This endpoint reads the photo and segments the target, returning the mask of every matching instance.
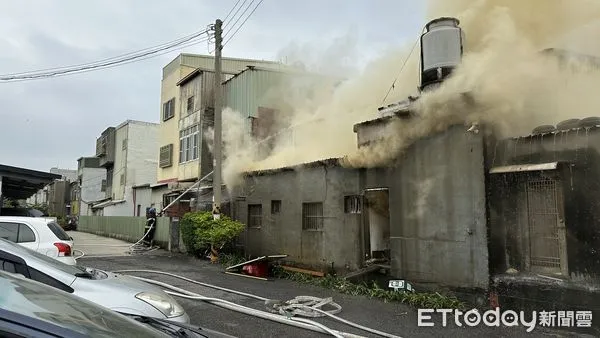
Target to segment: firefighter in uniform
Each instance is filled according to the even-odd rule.
[[[156,228],[157,216],[156,209],[151,207],[148,211],[147,215],[147,219],[145,227],[144,232],[147,235],[144,239],[144,243],[148,246],[152,246],[154,240],[153,240]]]

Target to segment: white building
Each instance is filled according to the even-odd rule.
[[[106,201],[93,205],[94,214],[108,216],[136,216],[138,207],[134,200],[133,187],[148,184],[153,184],[156,180],[158,164],[158,137],[159,125],[155,123],[128,120],[115,128],[114,159],[111,170],[106,172],[109,176],[112,172],[112,177],[106,177],[111,181]]]
[[[77,172],[79,187],[79,192],[76,197],[79,203],[77,214],[81,216],[92,215],[91,204],[106,198],[106,169],[99,166],[99,158],[95,157],[83,157],[78,159],[78,168]]]

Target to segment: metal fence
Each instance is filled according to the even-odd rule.
[[[144,234],[144,229],[146,221],[146,217],[114,216],[79,216],[78,231],[91,233],[106,237],[110,237],[132,242],[137,242]],[[163,217],[157,218],[157,226],[154,238],[156,244],[168,249],[170,236],[169,218]]]

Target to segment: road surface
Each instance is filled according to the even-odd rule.
[[[126,242],[103,238],[98,236],[76,232],[70,232],[75,240],[75,247],[86,252],[86,256],[78,260],[78,264],[110,271],[125,269],[145,269],[166,271],[211,284],[253,294],[271,299],[288,300],[301,295],[329,297],[342,306],[342,311],[338,316],[357,323],[402,337],[567,337],[582,336],[563,332],[551,331],[538,328],[531,333],[525,333],[525,327],[505,328],[441,326],[441,322],[436,322],[436,327],[417,327],[417,312],[415,308],[400,303],[386,303],[380,300],[342,294],[318,287],[298,283],[286,280],[264,281],[224,274],[221,266],[180,254],[172,254],[162,250],[142,255],[130,255],[126,253]],[[217,307],[203,302],[184,299],[178,299],[190,316],[193,324],[241,337],[324,337],[325,335],[257,318]],[[162,281],[210,297],[216,297],[264,311],[264,302],[190,283],[167,276],[143,273],[136,273],[135,275]],[[367,337],[379,337],[328,318],[318,318],[314,320],[334,329]],[[99,243],[106,243],[105,247],[95,245]],[[113,247],[107,245],[119,245]]]

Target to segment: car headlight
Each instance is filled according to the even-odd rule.
[[[184,314],[185,310],[178,304],[172,299],[163,295],[155,294],[156,293],[140,292],[135,297],[149,304],[158,310],[162,313],[169,318],[176,317]]]

